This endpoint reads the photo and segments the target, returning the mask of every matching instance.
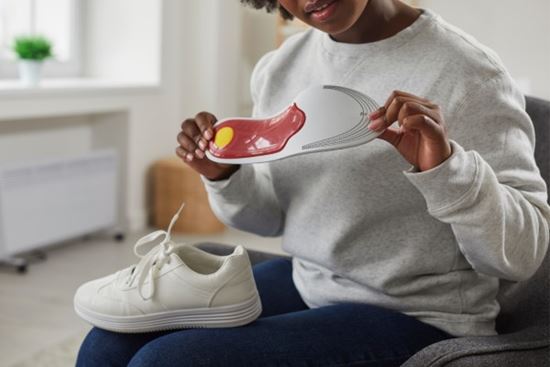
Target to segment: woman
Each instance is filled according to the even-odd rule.
[[[395,0],[257,0],[248,2],[257,7],[280,8],[286,17],[297,17],[313,28],[286,41],[279,49],[264,56],[255,67],[251,83],[255,116],[269,116],[281,110],[302,90],[312,84],[334,84],[357,89],[378,101],[383,106],[371,116],[373,129],[382,133],[379,140],[351,149],[299,156],[259,166],[226,166],[209,161],[203,153],[213,135],[214,115],[204,112],[183,122],[176,154],[203,176],[213,210],[228,225],[265,236],[283,235],[283,249],[293,256],[292,261],[278,260],[258,264],[253,270],[264,310],[257,321],[243,328],[190,330],[129,336],[94,329],[85,341],[79,356],[79,365],[151,365],[326,366],[359,365],[398,366],[423,347],[450,337],[493,335],[499,306],[496,300],[500,279],[527,280],[538,268],[547,249],[550,214],[545,186],[533,159],[534,131],[524,108],[524,99],[494,53],[429,11],[415,9]]]

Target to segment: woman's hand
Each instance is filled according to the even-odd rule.
[[[379,137],[391,143],[407,161],[423,172],[437,166],[447,159],[452,153],[450,144],[447,135],[446,126],[440,108],[426,99],[407,93],[399,91],[394,91],[383,107],[374,112],[369,116],[372,121],[369,127],[374,131],[383,132]],[[400,128],[389,127],[397,120]]]
[[[215,116],[207,112],[200,112],[193,118],[186,119],[181,125],[181,131],[177,137],[179,145],[176,149],[176,153],[183,161],[200,174],[211,180],[220,180],[228,178],[239,169],[240,165],[227,165],[214,162],[208,159],[205,155],[205,151],[214,135],[212,127],[217,120]]]

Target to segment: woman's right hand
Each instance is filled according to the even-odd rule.
[[[206,112],[200,112],[193,118],[189,118],[183,121],[181,125],[181,131],[177,137],[179,145],[176,149],[176,153],[183,161],[200,174],[213,181],[226,179],[239,169],[240,165],[229,165],[217,163],[210,160],[206,157],[205,152],[208,148],[209,142],[213,139],[214,133],[212,127],[217,120],[213,114]]]

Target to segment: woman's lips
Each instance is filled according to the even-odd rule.
[[[310,7],[315,9],[309,11],[309,14],[312,19],[319,22],[324,22],[334,15],[338,6],[338,0],[333,0],[331,1],[324,1],[316,2],[315,7],[312,6]]]

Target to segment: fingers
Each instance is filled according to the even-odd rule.
[[[204,158],[204,152],[200,149],[198,144],[189,136],[184,133],[185,132],[180,132],[177,137],[177,140],[179,144],[178,148],[182,149],[185,153],[185,157],[187,161],[192,161],[196,157],[200,159]]]
[[[203,159],[205,156],[205,151],[208,147],[208,143],[214,136],[212,125],[216,122],[216,117],[208,112],[200,112],[193,118],[186,119],[181,125],[181,132],[178,134],[177,139],[179,146],[176,150],[176,154],[189,163],[196,159]]]
[[[394,146],[398,147],[404,135],[410,133],[417,131],[421,133],[425,138],[437,141],[445,136],[444,128],[429,117],[423,114],[418,114],[416,115],[408,116],[403,119],[403,122],[399,129],[390,127],[385,130],[377,137],[388,142]]]
[[[202,137],[201,133],[194,119],[186,119],[182,124],[182,131],[178,134],[177,139],[180,146],[185,152],[185,157],[187,161],[192,161],[194,157],[201,159],[201,158],[197,151],[201,151],[199,146],[204,146],[206,143]]]
[[[403,134],[414,131],[419,131],[424,137],[429,139],[438,140],[444,137],[445,133],[443,127],[437,123],[431,118],[424,114],[419,114],[415,115],[409,116],[403,119],[403,122],[400,128],[400,132]]]
[[[395,91],[381,108],[369,115],[370,122],[368,126],[371,129],[381,133],[378,137],[394,145],[406,160],[422,171],[435,167],[448,158],[451,153],[451,146],[448,139],[444,119],[440,107],[427,100],[405,92]],[[396,120],[399,124],[399,128],[390,127]]]
[[[395,129],[390,127],[382,132],[378,137],[379,138],[388,142],[394,146],[397,147],[399,144],[403,135],[400,131],[401,130]]]
[[[416,102],[410,101],[406,101],[408,102],[403,103],[401,107],[397,112],[397,116],[395,118],[393,115],[389,117],[394,121],[396,120],[399,122],[399,126],[403,125],[404,119],[409,116],[421,114],[425,115],[435,121],[439,120],[439,115],[438,110],[433,109],[429,108],[422,104]]]
[[[184,161],[188,162],[192,161],[192,155],[180,146],[177,146],[175,150],[177,156],[184,160]]]
[[[212,127],[217,120],[215,116],[210,113],[206,112],[200,112],[195,116],[195,120],[197,125],[203,137],[208,141],[213,138],[213,131]]]
[[[396,90],[392,92],[390,96],[387,100],[384,105],[384,108],[388,109],[390,104],[396,99],[404,98],[413,99],[423,103],[429,103],[431,102],[427,99],[405,92],[397,90]]]
[[[369,124],[369,128],[378,132],[384,131],[397,120],[401,126],[403,123],[403,119],[409,116],[417,114],[425,114],[437,123],[443,123],[439,107],[428,100],[424,98],[418,97],[404,92],[396,91],[392,93],[385,105],[370,115],[371,123]]]
[[[397,147],[402,140],[404,134],[415,132],[419,132],[428,139],[438,139],[445,138],[446,134],[446,129],[440,108],[438,106],[427,99],[416,96],[412,94],[400,91],[394,91],[383,106],[374,112],[369,117],[371,121],[368,128],[381,133],[379,138],[387,141]],[[390,126],[397,121],[400,128],[391,128]]]
[[[240,165],[226,165],[217,163],[206,158],[205,152],[214,136],[214,131],[213,126],[217,120],[215,116],[207,112],[201,112],[193,118],[186,119],[181,125],[181,131],[177,136],[177,140],[179,145],[175,150],[176,155],[182,159],[186,164],[197,172],[210,180],[220,180],[228,178],[239,169]]]

